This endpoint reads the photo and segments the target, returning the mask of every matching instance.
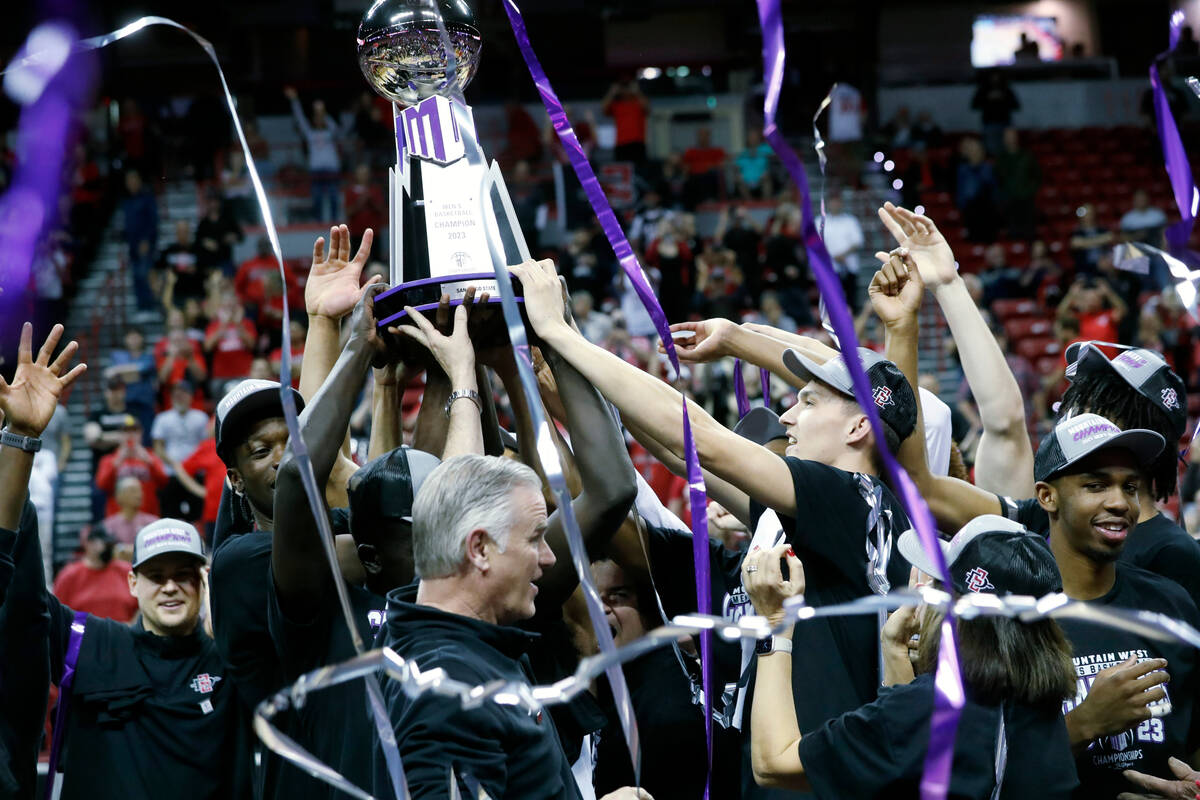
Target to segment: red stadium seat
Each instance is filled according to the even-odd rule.
[[[1047,375],[1055,372],[1064,366],[1063,357],[1058,353],[1043,355],[1035,358],[1032,363],[1035,370],[1039,375]]]
[[[1039,314],[1039,308],[1037,303],[1030,299],[1021,298],[1017,299],[998,299],[993,302],[991,307],[993,312],[1000,321],[1005,323],[1010,320],[1023,317],[1031,317]]]
[[[1008,319],[1004,323],[1005,333],[1010,343],[1018,342],[1025,339],[1033,337],[1045,338],[1053,333],[1053,323],[1049,320],[1043,318],[1029,317],[1016,317]]]
[[[1034,336],[1023,339],[1015,344],[1015,349],[1018,354],[1032,361],[1042,356],[1061,353],[1061,345],[1054,336]]]

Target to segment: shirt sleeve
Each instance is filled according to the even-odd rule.
[[[305,672],[324,666],[325,646],[328,642],[333,618],[332,609],[321,610],[312,619],[304,620],[288,617],[279,603],[272,570],[268,574],[268,628],[286,678],[290,681],[295,679]]]
[[[1170,579],[1184,588],[1193,601],[1200,601],[1200,545],[1189,538],[1178,536],[1164,544],[1144,566],[1144,568]]]
[[[1049,530],[1049,520],[1047,512],[1043,509],[1035,498],[1015,500],[1011,497],[996,495],[1002,510],[1002,516],[1022,524],[1032,532],[1046,534]]]
[[[921,736],[921,730],[932,708],[932,685],[924,680],[883,690],[877,700],[828,722],[819,729],[802,737],[799,746],[800,759],[815,795],[822,798],[875,797],[884,788],[902,778],[920,774],[928,735]]]

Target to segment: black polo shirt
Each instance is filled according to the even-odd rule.
[[[449,798],[448,776],[452,767],[459,777],[469,773],[494,800],[542,800],[550,798],[579,799],[580,795],[550,715],[542,711],[532,715],[518,707],[486,702],[470,710],[444,697],[426,694],[410,699],[393,680],[382,685],[413,799]],[[389,593],[386,624],[379,643],[416,662],[423,671],[441,667],[453,679],[475,685],[498,680],[533,683],[525,653],[537,636],[515,627],[495,625],[400,600],[396,591]],[[387,784],[377,764],[375,794],[385,793]]]
[[[882,689],[875,701],[830,721],[811,733],[803,734],[799,746],[800,759],[816,797],[826,800],[885,798],[889,800],[917,799],[930,737],[930,721],[934,700],[933,676],[926,673],[909,684]],[[1000,800],[1068,800],[1078,783],[1065,724],[1057,708],[1038,708],[1008,704],[1003,707],[1007,761],[1002,776]],[[959,799],[988,800],[996,784],[996,755],[1001,706],[976,704],[968,695],[957,729],[948,797]],[[793,660],[807,657],[798,653]]]

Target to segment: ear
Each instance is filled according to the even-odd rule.
[[[137,576],[135,570],[131,570],[127,575],[127,581],[130,595],[135,597],[137,596],[136,587]]]
[[[872,434],[870,423],[866,415],[860,413],[852,418],[846,434],[846,444],[853,446],[865,443],[866,439]]]
[[[490,564],[487,549],[491,543],[491,538],[486,530],[480,528],[471,531],[466,540],[466,556],[468,561],[481,572],[487,572],[490,568]]]
[[[244,482],[239,470],[235,468],[227,468],[227,479],[232,489],[236,494],[240,495],[244,494]]]
[[[1035,483],[1035,496],[1040,506],[1049,514],[1056,514],[1059,509],[1059,499],[1057,489],[1049,483],[1043,481]]]

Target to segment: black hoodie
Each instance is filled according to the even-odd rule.
[[[530,714],[521,708],[489,702],[466,710],[456,700],[428,693],[414,699],[407,696],[396,681],[388,681],[382,686],[413,799],[450,797],[448,777],[451,767],[460,778],[470,775],[495,800],[542,800],[548,798],[581,798],[549,713]],[[400,600],[401,589],[389,594],[386,624],[379,643],[414,662],[425,672],[440,667],[453,679],[475,685],[497,681],[532,682],[526,651],[538,636],[514,627],[499,626]],[[386,789],[381,766],[376,769],[376,795]]]

